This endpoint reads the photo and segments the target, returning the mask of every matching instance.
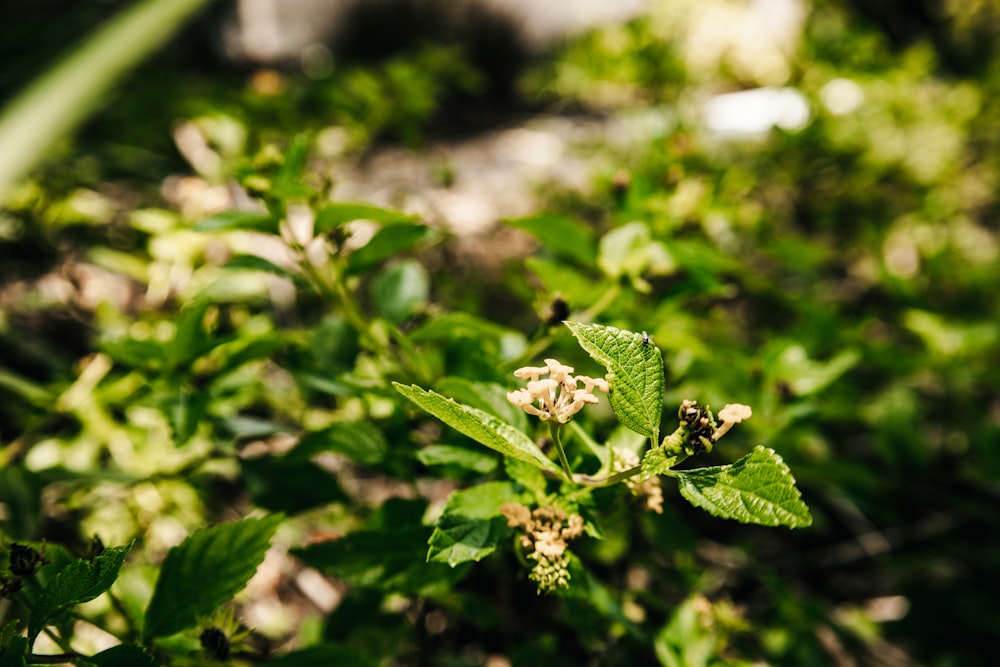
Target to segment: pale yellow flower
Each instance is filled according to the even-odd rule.
[[[572,375],[574,368],[563,364],[553,359],[545,359],[546,367],[524,367],[514,371],[515,377],[527,381],[525,388],[507,393],[508,401],[544,421],[553,420],[559,423],[566,423],[586,405],[598,403],[600,399],[593,393],[596,388],[607,393],[610,387],[605,379]],[[578,387],[581,383],[585,386],[582,390]]]

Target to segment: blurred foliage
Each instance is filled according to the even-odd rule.
[[[989,665],[998,615],[995,606],[1000,420],[997,194],[1000,116],[994,6],[970,1],[898,9],[878,2],[870,21],[843,4],[817,0],[801,19],[801,39],[769,51],[732,3],[654,2],[647,16],[582,35],[527,71],[518,90],[525,103],[599,114],[626,128],[627,139],[590,146],[604,161],[587,193],[550,189],[546,213],[508,223],[539,240],[537,250],[494,276],[451,265],[459,240],[403,212],[327,200],[338,168],[384,140],[418,145],[437,125],[450,93],[473,94],[490,79],[453,44],[420,44],[375,63],[341,62],[311,72],[207,68],[166,55],[146,64],[86,126],[13,193],[0,221],[0,546],[29,545],[50,561],[16,593],[9,556],[0,559],[2,664],[20,664],[34,584],[47,587],[53,641],[36,652],[79,652],[98,664],[122,664],[108,645],[123,642],[133,663],[202,664],[203,630],[240,624],[214,618],[137,648],[168,550],[178,562],[223,522],[255,545],[208,596],[213,605],[245,584],[275,526],[243,517],[282,511],[269,589],[255,580],[234,602],[251,634],[229,626],[233,662],[273,651],[282,665],[317,663],[478,665],[502,655],[512,664],[860,664]],[[668,414],[684,398],[718,406],[732,399],[754,406],[754,417],[698,464],[728,464],[757,442],[775,448],[793,470],[816,522],[793,533],[721,521],[692,508],[667,488],[664,516],[653,516],[617,487],[595,493],[567,592],[539,597],[510,546],[471,567],[424,562],[433,525],[450,491],[510,476],[526,489],[539,481],[406,405],[389,383],[416,383],[472,402],[485,382],[513,388],[510,370],[551,355],[595,373],[558,320],[590,320],[648,334],[665,358]],[[706,130],[700,110],[712,94],[783,85],[801,92],[812,114],[803,128],[732,137]],[[61,572],[93,573],[129,553],[107,596],[53,585]],[[630,447],[628,437],[599,411],[584,423],[604,440]],[[319,567],[337,582],[323,600],[306,564]],[[89,552],[94,534],[109,548],[101,561]],[[941,26],[921,18],[931,8],[952,18]],[[62,35],[78,17],[47,20]],[[3,74],[4,87],[24,85],[24,74]]]

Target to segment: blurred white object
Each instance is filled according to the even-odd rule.
[[[806,126],[810,119],[810,108],[804,96],[796,89],[764,87],[745,91],[722,94],[714,97],[708,101],[703,110],[703,122],[710,131],[723,135],[750,136],[765,134],[775,127],[790,131],[796,131]]]
[[[825,107],[834,115],[844,115],[854,111],[861,106],[864,100],[864,93],[860,85],[851,80],[843,78],[835,78],[824,85],[820,92],[821,99]]]

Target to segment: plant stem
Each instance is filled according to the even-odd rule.
[[[550,433],[558,455],[559,461],[565,475],[567,481],[574,481],[574,476],[567,459],[564,447],[561,441],[561,429],[562,425],[552,421],[550,424]]]
[[[641,464],[620,472],[606,477],[598,478],[578,474],[573,476],[573,481],[577,483],[593,487],[598,487],[609,486],[633,477],[641,472]]]

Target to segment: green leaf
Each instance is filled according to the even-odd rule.
[[[438,391],[452,397],[456,400],[470,406],[493,414],[519,430],[527,431],[528,427],[527,415],[521,408],[510,403],[506,396],[508,390],[499,384],[490,382],[478,382],[456,377],[446,377],[437,382],[435,386]]]
[[[287,456],[265,456],[240,460],[241,477],[248,492],[258,506],[265,509],[293,514],[321,505],[348,500],[335,476],[308,460],[301,460]]]
[[[646,272],[658,275],[670,274],[675,268],[675,263],[663,244],[652,239],[651,233],[646,223],[634,222],[616,228],[606,234],[599,243],[598,265],[609,278],[629,277],[637,291],[648,292],[651,286],[640,276]]]
[[[446,514],[440,518],[428,543],[427,561],[447,563],[451,567],[470,561],[478,561],[495,551],[496,547],[510,535],[510,530],[504,517],[496,516],[489,519],[476,519],[457,514]]]
[[[140,646],[132,644],[123,644],[105,650],[87,659],[87,662],[102,667],[154,667],[158,664],[155,659]]]
[[[609,401],[616,416],[624,425],[656,442],[658,437],[664,390],[664,376],[662,356],[658,348],[641,334],[598,325],[590,325],[577,322],[565,322],[584,350],[596,361],[607,369],[610,388]]]
[[[378,230],[367,244],[356,250],[348,258],[348,272],[353,273],[360,273],[386,259],[403,251],[413,247],[436,236],[433,230],[422,224],[399,224],[383,227]]]
[[[646,452],[642,459],[641,465],[642,469],[641,478],[643,480],[659,475],[666,474],[678,461],[678,456],[673,454],[668,455],[665,447],[660,446],[651,449]]]
[[[389,225],[411,222],[417,220],[416,216],[363,203],[331,203],[324,206],[318,211],[314,223],[314,232],[318,235],[328,233],[346,223],[358,220],[367,220]]]
[[[20,635],[12,636],[6,646],[0,646],[0,667],[26,667],[27,663],[26,658],[29,646],[28,638]]]
[[[282,515],[272,515],[265,518],[236,521],[198,531],[170,550],[164,562],[145,616],[144,637],[149,638],[168,636],[195,625],[199,617],[210,613],[241,590],[253,575],[263,559],[275,531],[283,519]]]
[[[524,230],[540,241],[545,248],[565,258],[574,260],[589,268],[595,262],[596,246],[593,231],[586,225],[569,216],[549,213],[543,213],[525,218],[503,220],[507,225]]]
[[[435,466],[454,465],[481,474],[487,474],[496,469],[498,462],[495,456],[480,448],[472,448],[454,445],[440,444],[434,444],[426,447],[418,451],[416,455],[417,459],[426,466]]]
[[[389,446],[382,432],[370,422],[339,422],[325,429],[313,432],[303,437],[295,448],[289,454],[290,458],[303,460],[321,452],[333,452],[365,465],[373,465],[382,461],[386,456]]]
[[[770,526],[784,525],[793,528],[809,526],[813,522],[809,510],[801,498],[790,470],[779,455],[773,449],[757,446],[755,450],[731,465],[672,472],[679,482],[681,494],[693,505],[701,508],[716,516],[734,519],[744,523],[754,523]]]
[[[371,297],[376,310],[380,316],[396,324],[402,324],[427,304],[430,292],[430,281],[426,269],[418,262],[412,259],[393,264],[382,271],[371,281]]]
[[[466,490],[456,491],[451,494],[428,542],[427,562],[445,562],[452,567],[468,561],[478,561],[494,551],[499,544],[509,536],[511,532],[504,517],[500,515],[500,506],[506,503],[521,501],[521,496],[511,482],[487,482]]]
[[[460,404],[431,391],[427,391],[415,385],[407,386],[397,383],[393,383],[396,390],[423,409],[458,431],[482,444],[510,457],[530,463],[540,468],[554,472],[560,472],[559,467],[545,456],[537,446],[527,435],[492,415],[472,407]]]
[[[221,268],[233,270],[242,270],[259,271],[268,273],[282,277],[292,279],[298,282],[302,282],[301,277],[289,270],[279,266],[268,260],[255,255],[235,255]]]
[[[441,564],[426,562],[427,542],[432,530],[423,526],[394,525],[390,530],[368,530],[351,533],[335,540],[314,544],[302,549],[293,549],[292,554],[314,567],[353,586],[379,589],[387,591],[419,592],[431,587],[451,585],[461,573]]]
[[[269,214],[257,212],[229,210],[203,218],[193,226],[193,230],[199,232],[209,232],[237,230],[257,231],[272,234],[279,234],[279,221]]]
[[[95,599],[109,588],[117,578],[120,569],[132,545],[109,548],[91,560],[83,559],[76,560],[61,570],[51,581],[47,582],[32,611],[29,627],[29,636],[33,640],[43,628],[62,612],[78,604]]]

